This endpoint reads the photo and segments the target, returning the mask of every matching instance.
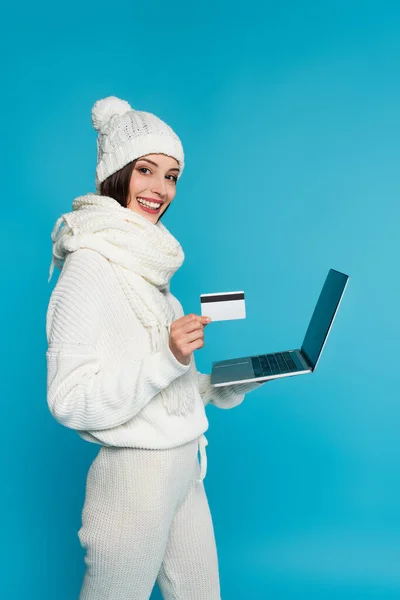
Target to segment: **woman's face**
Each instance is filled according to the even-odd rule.
[[[149,154],[138,159],[133,169],[130,181],[127,207],[131,210],[138,213],[155,224],[174,198],[176,193],[176,182],[179,169],[179,164],[176,159],[162,154]],[[142,200],[148,204],[150,202],[153,206],[143,205]]]

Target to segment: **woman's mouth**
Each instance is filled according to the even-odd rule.
[[[143,211],[153,214],[157,214],[159,211],[163,203],[153,202],[148,201],[141,198],[137,198],[137,201]]]

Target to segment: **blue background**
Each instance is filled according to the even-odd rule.
[[[2,308],[2,538],[2,597],[12,599],[68,600],[77,599],[85,567],[78,537],[87,469],[99,450],[53,420],[46,405],[45,312],[58,273],[47,283],[51,254],[50,232],[58,215],[70,210],[74,197],[94,190],[96,135],[89,116],[94,101],[111,94],[128,100],[133,107],[154,113],[175,128],[184,146],[187,161],[174,203],[163,221],[184,247],[186,261],[171,283],[186,312],[199,312],[199,293],[244,289],[247,297],[247,320],[208,325],[205,348],[195,354],[199,370],[209,372],[213,360],[299,346],[329,267],[349,273],[350,282],[317,371],[313,375],[271,382],[248,395],[242,405],[230,411],[207,408],[210,422],[206,487],[215,525],[223,600],[262,599],[387,599],[400,597],[400,423],[398,357],[400,288],[398,274],[400,87],[400,8],[398,2],[345,0],[321,1],[167,3],[155,0],[149,3],[127,2],[8,4],[2,35],[2,209],[0,240],[3,279]]]

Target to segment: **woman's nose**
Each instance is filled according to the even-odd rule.
[[[165,178],[162,176],[154,180],[152,190],[151,188],[152,193],[156,193],[161,196],[165,198],[167,191],[167,187]]]

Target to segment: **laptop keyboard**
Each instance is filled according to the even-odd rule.
[[[289,352],[282,352],[280,353],[266,354],[252,357],[252,362],[256,377],[259,377],[278,374],[298,371],[299,369],[291,357]]]

